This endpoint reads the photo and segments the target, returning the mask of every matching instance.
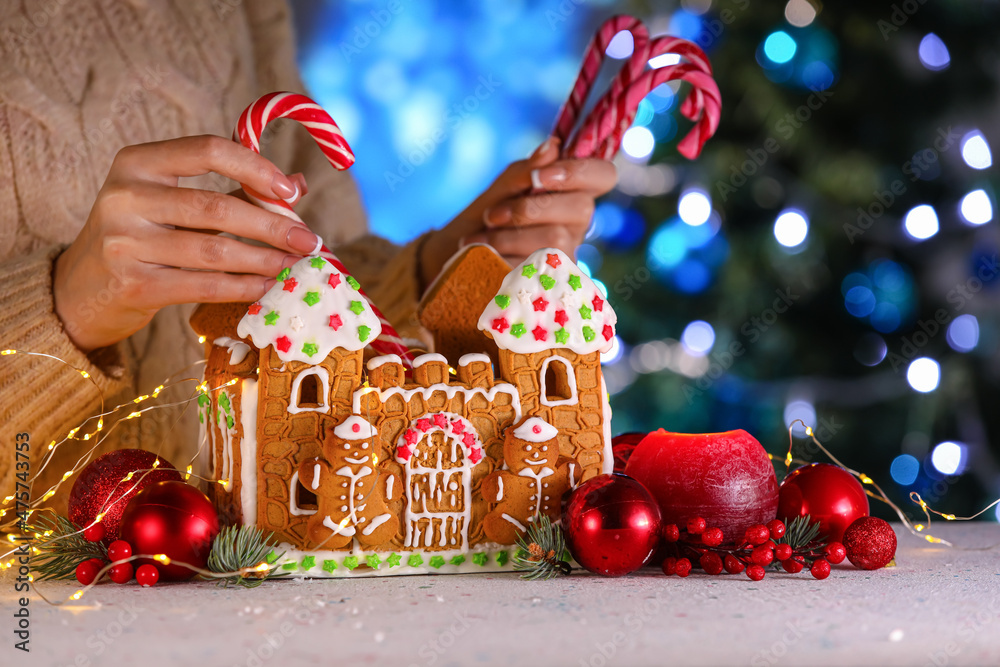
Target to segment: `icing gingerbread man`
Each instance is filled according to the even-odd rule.
[[[499,503],[484,519],[483,528],[489,540],[500,544],[514,544],[541,513],[557,520],[561,510],[561,498],[565,492],[575,486],[578,465],[574,459],[560,457],[556,429],[540,418],[533,417],[525,420],[515,428],[510,428],[505,432],[504,451],[505,469],[493,472],[484,479],[481,485],[481,494],[486,501]]]
[[[302,484],[313,491],[317,496],[318,512],[310,518],[308,525],[309,538],[324,549],[339,549],[350,545],[355,538],[362,547],[378,546],[392,539],[399,530],[399,519],[389,509],[386,503],[399,498],[403,488],[397,475],[377,466],[373,459],[374,441],[378,436],[377,430],[368,422],[354,414],[335,428],[332,436],[323,445],[323,456],[304,461],[299,467],[299,478]]]

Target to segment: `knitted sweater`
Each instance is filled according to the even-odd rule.
[[[78,439],[96,428],[96,418],[60,446],[42,472],[47,447],[89,417],[108,411],[164,384],[177,383],[140,407],[190,399],[201,374],[203,351],[187,322],[194,305],[164,307],[147,327],[116,346],[86,354],[72,345],[53,309],[52,261],[79,234],[118,150],[128,145],[207,133],[229,137],[240,112],[259,95],[275,90],[304,90],[296,70],[289,11],[283,0],[55,0],[43,3],[11,2],[0,15],[0,348],[49,354],[68,363],[18,353],[0,358],[0,496],[13,494],[15,478],[15,434],[28,433],[31,445],[31,476],[39,472],[31,493],[37,499],[83,456],[131,446],[157,452],[182,470],[198,451],[196,408],[189,402],[146,412],[139,419],[119,420],[133,411],[129,406],[105,417],[99,445]],[[330,167],[307,133],[293,122],[278,122],[264,153],[287,173],[304,172],[311,191],[296,210],[329,243],[402,335],[416,335],[416,243],[402,248],[368,235],[360,198],[351,177]],[[218,176],[182,180],[182,185],[229,192],[239,185]],[[71,476],[49,503],[63,512]]]

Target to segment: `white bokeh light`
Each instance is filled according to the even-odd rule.
[[[611,346],[607,352],[601,352],[600,356],[602,364],[613,364],[620,360],[624,352],[624,347],[619,336],[615,335],[612,339]]]
[[[678,214],[682,221],[691,226],[700,226],[709,220],[712,212],[712,205],[707,193],[699,189],[691,189],[684,192],[679,199],[678,204]]]
[[[784,14],[787,21],[792,25],[798,27],[805,27],[812,23],[815,18],[817,13],[815,7],[807,0],[789,0],[785,7]]]
[[[789,209],[780,213],[774,224],[774,236],[781,245],[789,248],[793,248],[803,243],[808,235],[809,224],[807,219],[802,212],[794,209]]]
[[[992,220],[993,216],[993,208],[991,199],[984,189],[977,189],[966,194],[961,201],[960,206],[960,213],[963,219],[968,223],[972,225],[982,225]]]
[[[934,33],[928,33],[921,41],[918,50],[918,55],[921,62],[927,69],[934,71],[939,71],[948,68],[950,61],[950,54],[944,42]]]
[[[963,137],[961,144],[961,151],[962,157],[968,166],[980,170],[989,168],[992,164],[992,157],[990,147],[983,134],[978,130],[972,130]]]
[[[625,59],[632,55],[634,48],[634,40],[630,31],[622,30],[615,35],[608,44],[606,51],[606,56],[616,59]]]
[[[939,221],[936,212],[932,206],[924,204],[915,207],[909,210],[904,217],[904,228],[907,234],[912,238],[918,240],[925,240],[934,236],[939,230]]]
[[[978,320],[974,315],[968,314],[964,314],[957,317],[949,324],[946,335],[947,342],[952,349],[963,353],[972,351],[978,345],[979,337],[979,325]]]
[[[816,427],[816,413],[815,408],[811,402],[804,400],[795,400],[788,403],[785,408],[783,415],[785,426],[790,427],[795,420],[800,420],[810,427]],[[793,432],[800,433],[804,433],[805,431],[801,424],[796,424]]]
[[[689,323],[685,328],[681,337],[681,342],[685,350],[692,356],[704,356],[710,351],[714,344],[715,340],[715,333],[713,328],[708,322],[697,320]]]
[[[681,57],[679,54],[665,53],[651,58],[648,62],[650,68],[655,69],[661,68],[667,66],[679,64]]]
[[[952,475],[961,473],[964,469],[966,457],[966,446],[960,443],[949,441],[939,443],[934,448],[931,455],[931,462],[934,468],[939,472],[946,475]]]
[[[650,156],[655,146],[655,137],[648,128],[640,126],[628,128],[624,134],[622,140],[622,150],[629,156],[636,159],[643,159]]]
[[[926,357],[920,357],[911,362],[907,371],[907,380],[911,387],[915,390],[922,393],[927,393],[933,391],[938,387],[940,380],[940,365],[933,359]]]

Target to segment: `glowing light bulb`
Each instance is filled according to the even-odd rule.
[[[624,134],[622,138],[622,149],[629,157],[640,160],[649,157],[652,153],[655,146],[655,138],[651,131],[646,127],[636,126],[628,129]]]
[[[695,356],[704,356],[710,351],[714,344],[715,340],[715,334],[714,329],[709,323],[700,320],[696,320],[689,323],[685,328],[681,337],[681,342],[688,354]]]
[[[712,212],[712,206],[711,201],[708,196],[703,190],[697,189],[691,189],[684,192],[679,199],[678,204],[678,214],[682,221],[691,226],[700,226],[709,220]]]
[[[915,390],[922,393],[928,393],[935,390],[938,386],[940,381],[940,365],[933,359],[926,357],[920,357],[911,362],[907,371],[907,380],[911,387]]]
[[[959,209],[962,218],[968,223],[972,225],[981,225],[993,220],[993,208],[991,199],[984,189],[977,189],[966,194],[961,201]]]
[[[969,167],[980,170],[989,168],[992,164],[992,157],[989,145],[981,131],[977,130],[969,131],[963,138],[961,144],[961,152],[963,159]]]
[[[904,217],[904,228],[907,234],[912,238],[918,240],[925,240],[932,237],[938,233],[939,229],[939,223],[937,214],[933,207],[929,205],[919,205],[909,210]]]
[[[789,209],[780,213],[774,224],[774,236],[781,245],[788,248],[794,248],[802,244],[807,238],[809,226],[808,220],[802,212],[794,209]]]

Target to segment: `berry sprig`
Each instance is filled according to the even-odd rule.
[[[707,574],[718,575],[725,571],[731,574],[745,573],[753,582],[764,579],[767,566],[780,567],[790,574],[801,572],[808,564],[811,575],[817,579],[825,579],[830,575],[831,563],[838,564],[847,556],[844,546],[838,542],[826,543],[815,538],[818,532],[806,517],[793,521],[788,531],[783,521],[775,519],[766,524],[757,524],[747,528],[742,540],[723,544],[723,531],[716,527],[708,527],[704,518],[692,517],[683,529],[675,524],[667,524],[662,529],[662,537],[673,549],[677,556],[666,557],[661,566],[666,575],[689,576],[695,560]]]

